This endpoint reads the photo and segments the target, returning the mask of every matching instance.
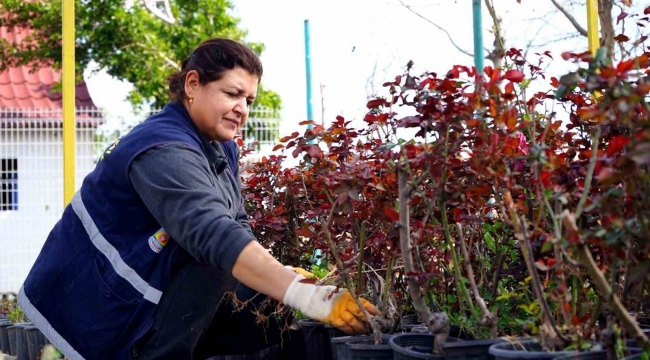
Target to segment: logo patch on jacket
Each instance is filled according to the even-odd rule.
[[[160,253],[169,241],[169,235],[162,228],[155,233],[155,234],[151,236],[148,240],[149,245],[152,251],[156,253]]]

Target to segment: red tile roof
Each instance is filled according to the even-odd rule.
[[[0,73],[0,117],[7,117],[7,110],[12,109],[11,113],[21,113],[21,110],[27,110],[19,117],[29,117],[33,118],[40,117],[38,110],[49,110],[49,115],[54,110],[62,108],[62,94],[58,92],[51,92],[53,85],[61,79],[61,71],[51,68],[42,67],[33,73],[30,66],[21,66],[12,68]],[[76,84],[75,99],[76,108],[84,108],[93,110],[97,109],[89,93],[85,82]],[[4,39],[9,43],[19,43],[31,32],[27,29],[15,29],[10,31],[5,27],[0,27],[0,39]],[[78,116],[84,116],[81,112]]]

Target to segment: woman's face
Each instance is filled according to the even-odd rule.
[[[254,101],[257,93],[259,78],[240,67],[237,67],[226,72],[221,79],[201,85],[198,73],[193,70],[186,74],[185,91],[187,98],[184,102],[190,116],[203,135],[210,141],[215,140],[223,142],[233,139],[246,122],[249,114],[250,106]],[[193,99],[192,103],[188,102],[191,97]]]

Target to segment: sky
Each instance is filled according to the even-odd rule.
[[[416,74],[426,71],[444,73],[455,65],[473,65],[473,58],[462,53],[454,47],[445,33],[410,11],[397,0],[233,0],[233,14],[241,19],[241,27],[249,32],[246,40],[264,43],[266,48],[261,57],[264,67],[263,83],[269,88],[279,93],[283,101],[281,137],[298,129],[298,123],[307,118],[304,21],[308,19],[310,27],[314,120],[328,124],[339,114],[359,125],[368,97],[382,89],[382,84],[400,74],[409,60],[414,61]],[[559,58],[562,51],[587,51],[587,38],[577,37],[561,41],[552,41],[577,34],[569,21],[554,8],[550,0],[502,0],[493,0],[496,11],[502,18],[507,47],[525,48],[531,42],[534,46],[530,52],[550,50],[555,59],[547,70],[549,76],[559,77],[576,67]],[[423,16],[448,31],[456,44],[469,52],[473,51],[472,0],[401,0]],[[91,95],[98,106],[107,110],[112,117],[118,116],[131,117],[130,106],[125,99],[131,84],[119,82],[101,71],[86,78]],[[483,36],[487,47],[491,48],[493,37],[489,31],[492,21],[483,5]],[[571,10],[578,22],[587,28],[586,8],[582,6]],[[636,0],[635,9],[642,9],[643,4]]]

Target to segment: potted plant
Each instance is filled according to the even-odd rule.
[[[486,67],[482,74],[470,67],[456,66],[442,76],[431,72],[418,76],[411,74],[411,63],[404,74],[385,84],[388,95],[368,101],[364,128],[357,129],[340,116],[327,128],[309,121],[310,129],[285,137],[275,149],[283,151],[253,165],[249,185],[252,223],[263,232],[268,246],[290,264],[309,265],[317,249],[330,266],[321,281],[344,287],[355,296],[366,296],[381,307],[382,316],[366,318],[376,346],[383,346],[386,334],[395,356],[408,346],[421,350],[417,356],[454,358],[456,352],[487,360],[491,347],[499,357],[523,355],[548,359],[566,352],[604,351],[610,355],[626,343],[648,348],[648,339],[634,316],[643,312],[648,263],[648,168],[650,161],[648,122],[648,53],[639,53],[612,65],[601,55],[564,53],[564,59],[577,62],[579,69],[560,78],[546,78],[542,65],[555,59],[546,51],[531,63],[519,49],[508,49],[501,68]],[[390,336],[405,313],[415,313],[431,334]],[[298,166],[285,168],[282,163],[287,153],[303,159]],[[396,115],[395,108],[406,108],[409,116]],[[546,90],[532,89],[541,82],[551,85]],[[562,107],[566,116],[547,110]],[[470,341],[453,341],[462,335]]]

